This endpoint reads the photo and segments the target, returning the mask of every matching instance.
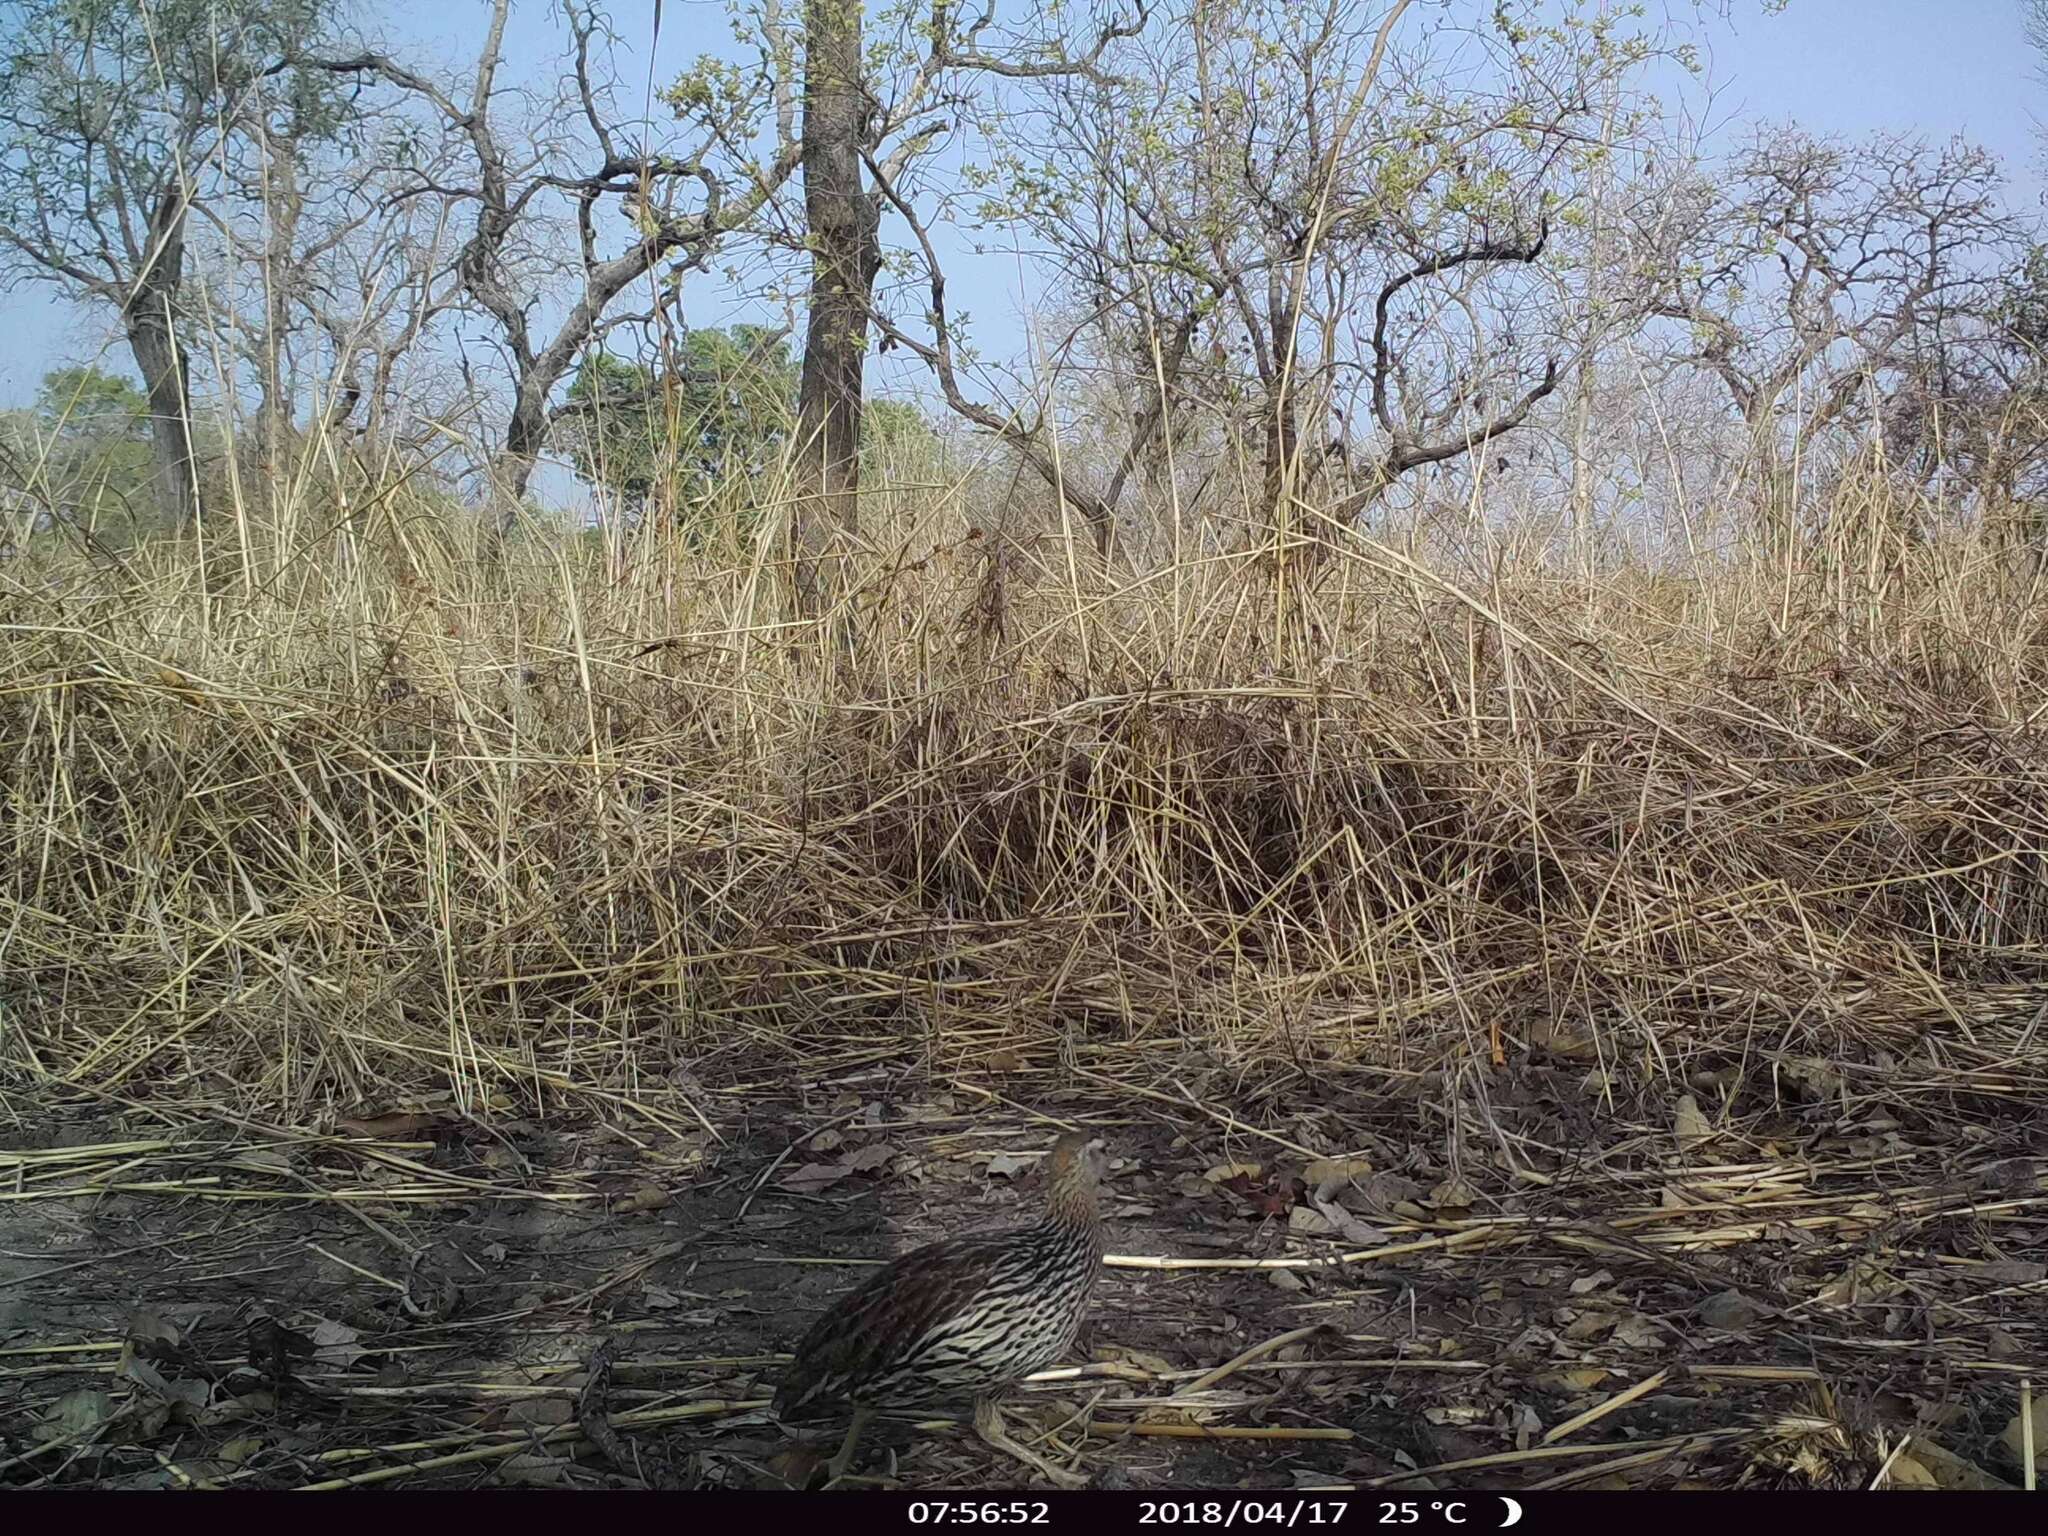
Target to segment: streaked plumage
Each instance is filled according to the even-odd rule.
[[[992,1405],[996,1392],[1060,1359],[1073,1344],[1101,1270],[1104,1247],[1096,1187],[1105,1167],[1101,1142],[1076,1132],[1061,1138],[1051,1153],[1048,1202],[1042,1219],[1027,1228],[948,1239],[920,1248],[890,1263],[818,1320],[799,1345],[774,1398],[774,1411],[782,1417],[829,1407],[853,1409],[853,1425],[832,1472],[841,1476],[869,1412],[967,1396],[978,1398],[977,1426],[985,1439],[1061,1481],[1068,1476],[1009,1440]]]

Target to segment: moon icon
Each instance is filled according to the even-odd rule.
[[[1502,1503],[1506,1506],[1506,1516],[1500,1528],[1505,1529],[1518,1523],[1524,1514],[1521,1506],[1516,1500],[1502,1495]]]

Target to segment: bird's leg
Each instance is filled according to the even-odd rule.
[[[853,1409],[851,1421],[845,1438],[838,1452],[827,1464],[829,1477],[825,1487],[830,1488],[845,1476],[850,1466],[860,1436],[872,1412],[866,1405],[856,1404]]]
[[[1039,1472],[1058,1486],[1071,1489],[1085,1487],[1089,1481],[1085,1474],[1078,1474],[1057,1466],[1013,1438],[1006,1429],[1001,1411],[993,1397],[985,1397],[976,1400],[975,1431],[984,1442]]]

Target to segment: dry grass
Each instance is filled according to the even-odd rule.
[[[310,477],[187,542],[99,560],[40,549],[0,567],[0,1065],[38,1081],[131,1098],[181,1094],[293,1118],[440,1089],[459,1103],[589,1092],[615,1101],[832,1043],[919,1041],[941,1065],[1048,1039],[1141,1050],[1194,1043],[1237,1063],[1327,1057],[1409,1068],[1547,1043],[1597,1057],[1616,1093],[1688,1070],[1825,1060],[1988,1104],[2044,1091],[2037,1040],[2048,820],[2041,724],[2048,594],[1987,538],[1901,543],[1912,509],[1849,496],[1789,558],[1728,558],[1677,576],[1620,564],[1589,581],[1511,547],[1455,562],[1418,539],[1351,540],[1322,560],[1266,547],[1105,577],[1077,542],[1050,536],[1004,562],[1000,593],[954,486],[878,495],[857,582],[859,659],[832,665],[782,609],[779,552],[739,523],[695,544],[649,531],[626,543],[535,528],[486,559],[470,526],[403,483],[321,487]]]

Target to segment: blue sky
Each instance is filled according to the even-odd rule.
[[[1731,19],[1709,22],[1701,38],[1704,82],[1669,72],[1655,84],[1678,95],[1716,132],[1707,149],[1731,148],[1748,122],[1791,118],[1813,130],[1852,137],[1875,130],[1912,131],[1938,140],[1960,134],[1992,149],[2006,164],[2015,206],[2038,207],[2043,183],[2037,126],[2048,117],[2048,88],[2023,33],[2020,0],[1793,0],[1781,14],[1766,15],[1760,0],[1734,0]],[[0,294],[0,332],[10,343],[0,355],[0,409],[30,401],[45,370],[64,363],[94,361],[127,371],[126,348],[105,311],[75,308],[38,283]],[[1030,272],[1016,257],[969,261],[951,275],[954,300],[977,316],[976,338],[986,355],[1019,351],[1031,315]],[[439,60],[471,57],[486,16],[481,0],[435,7],[395,6],[387,0],[360,0],[360,12],[401,51]],[[653,62],[657,90],[703,51],[726,51],[729,37],[725,0],[664,0],[661,37]],[[558,70],[561,36],[544,0],[519,0],[508,40],[508,74],[526,80]],[[628,100],[638,101],[646,75],[653,0],[612,0],[611,17],[632,53],[619,61]],[[699,303],[688,317],[701,324],[725,320]]]

